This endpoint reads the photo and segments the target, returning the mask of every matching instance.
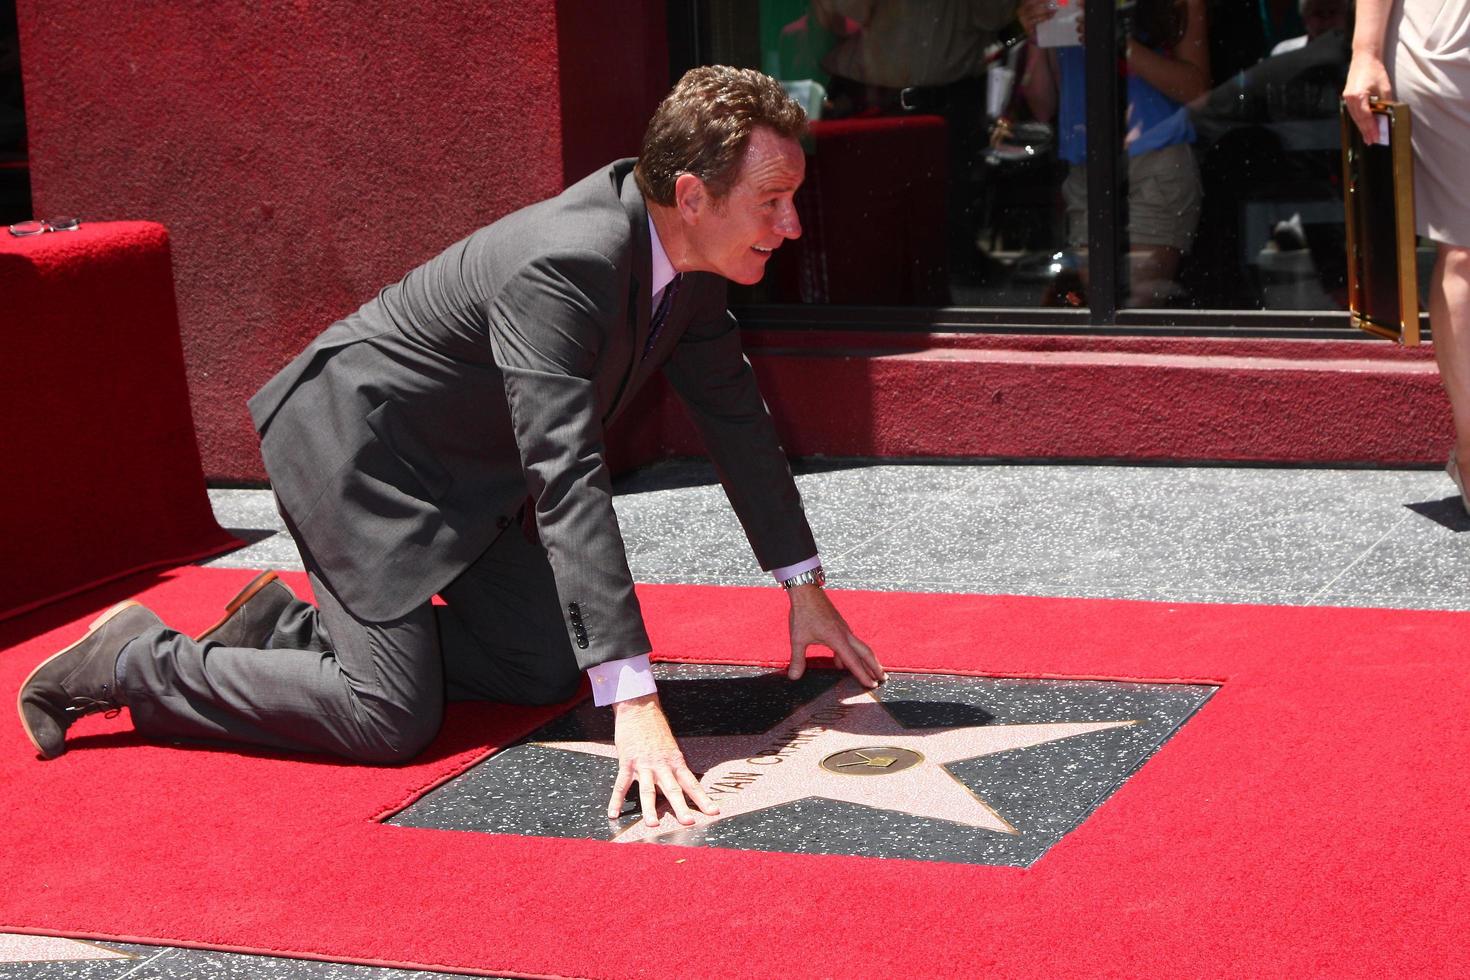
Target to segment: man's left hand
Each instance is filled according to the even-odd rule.
[[[823,589],[816,585],[799,585],[789,590],[790,607],[791,662],[788,675],[793,681],[804,675],[806,651],[812,643],[824,646],[831,650],[837,662],[866,687],[875,688],[886,679],[886,674],[873,652],[864,642],[854,635]]]

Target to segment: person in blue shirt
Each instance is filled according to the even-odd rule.
[[[1196,137],[1185,104],[1208,93],[1211,83],[1208,37],[1204,0],[1138,0],[1125,46],[1127,109],[1124,143],[1128,156],[1128,200],[1129,306],[1142,307],[1167,305],[1176,298],[1175,275],[1181,259],[1193,241],[1201,206],[1200,178],[1191,146]],[[1085,50],[1079,45],[1056,48],[1032,47],[1022,88],[1035,118],[1056,123],[1059,156],[1071,166],[1062,188],[1067,210],[1068,245],[1082,251],[1087,244]],[[1079,42],[1084,20],[1078,19]]]

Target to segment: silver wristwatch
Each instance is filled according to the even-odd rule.
[[[782,588],[789,590],[794,587],[804,585],[815,585],[823,588],[827,582],[823,568],[819,565],[817,567],[780,581]]]

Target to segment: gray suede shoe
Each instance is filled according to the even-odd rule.
[[[126,644],[147,630],[164,627],[164,623],[154,613],[135,601],[127,601],[113,606],[96,619],[83,637],[38,665],[21,685],[18,697],[18,709],[25,732],[43,758],[53,758],[65,752],[65,731],[76,718],[98,711],[114,711],[120,708],[115,675],[117,658]]]
[[[255,649],[265,648],[284,610],[298,600],[295,594],[277,575],[274,570],[260,573],[226,605],[224,618],[195,638],[199,642],[213,642],[228,647]]]

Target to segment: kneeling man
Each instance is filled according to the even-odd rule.
[[[69,723],[86,712],[127,705],[137,731],[159,738],[205,738],[393,764],[425,749],[439,729],[445,697],[543,705],[571,697],[587,671],[597,705],[612,705],[620,763],[608,814],[614,816],[635,780],[649,823],[661,793],[682,823],[692,822],[689,804],[716,813],[687,766],[660,707],[649,667],[649,644],[619,533],[604,454],[604,431],[659,369],[693,416],[759,562],[789,589],[793,678],[802,674],[807,645],[824,644],[862,684],[879,685],[884,670],[827,599],[816,548],[793,479],[726,306],[726,280],[755,284],[776,247],[801,233],[792,198],[804,176],[804,114],[775,81],[754,71],[711,66],[686,73],[651,120],[638,159],[616,162],[551,199],[514,213],[456,243],[321,335],[248,403],[280,511],[301,552],[319,604],[302,603],[270,572],[242,592],[217,626],[195,639],[169,629],[142,605],[127,602],[103,615],[84,638],[37,667],[19,692],[22,724],[43,757],[60,755]]]

